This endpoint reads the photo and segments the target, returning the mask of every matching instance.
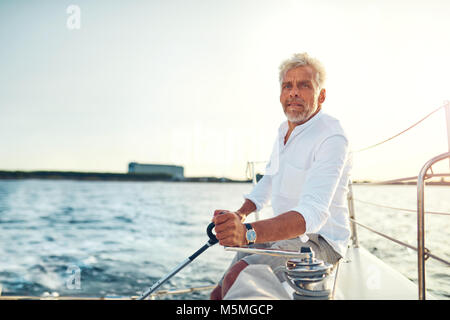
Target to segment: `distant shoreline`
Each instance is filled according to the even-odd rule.
[[[192,182],[237,183],[251,183],[251,180],[235,180],[223,177],[186,177],[182,179],[172,177],[171,175],[165,174],[146,174],[124,173],[90,172],[62,171],[0,171],[0,180],[42,179],[45,180],[68,180],[91,181],[158,181],[181,182]],[[404,182],[378,183],[366,180],[360,181],[356,180],[352,182],[355,185],[416,185],[415,181]],[[430,181],[425,184],[430,185],[450,186],[450,182],[446,181]],[[263,175],[258,175],[258,181]]]
[[[152,174],[118,173],[86,172],[64,171],[0,171],[0,180],[40,179],[47,180],[69,180],[92,181],[159,181],[182,182],[216,182],[227,183],[231,182],[236,183],[250,183],[252,180],[234,180],[223,177],[220,178],[216,177],[186,177],[182,179],[175,178],[168,174]]]

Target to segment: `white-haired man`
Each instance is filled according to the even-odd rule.
[[[326,91],[324,87],[325,71],[320,62],[305,53],[295,54],[280,65],[280,101],[287,120],[280,125],[276,142],[265,174],[249,194],[244,196],[246,201],[238,211],[215,210],[213,219],[217,238],[222,246],[237,246],[250,245],[291,250],[306,246],[311,247],[318,258],[335,265],[345,253],[350,235],[346,197],[349,178],[350,164],[348,153],[348,140],[338,120],[324,113],[322,107],[326,97]],[[216,288],[211,292],[211,299],[222,299],[233,284],[240,272],[250,264],[268,264],[273,270],[285,262],[284,258],[260,255],[238,253]],[[255,211],[260,211],[270,198],[275,217],[248,224],[244,222],[246,216]]]

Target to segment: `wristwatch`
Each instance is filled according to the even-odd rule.
[[[256,236],[256,232],[253,228],[250,223],[245,223],[246,229],[247,227],[246,238],[247,242],[250,246],[250,244],[254,244],[256,240],[257,234]]]

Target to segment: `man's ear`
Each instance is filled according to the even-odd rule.
[[[326,91],[325,89],[321,89],[320,94],[319,92],[318,103],[321,104],[325,101],[326,97]]]

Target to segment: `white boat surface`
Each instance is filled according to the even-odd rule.
[[[418,300],[418,286],[412,281],[390,266],[385,263],[362,247],[352,247],[348,249],[346,257],[340,261],[335,271],[331,276],[332,277],[329,281],[333,282],[333,300]],[[240,274],[231,288],[224,298],[226,300],[264,300],[269,299],[282,300],[293,299],[293,290],[286,282],[280,283],[271,269],[261,265],[249,266]],[[427,294],[427,299],[435,299],[432,295]]]

